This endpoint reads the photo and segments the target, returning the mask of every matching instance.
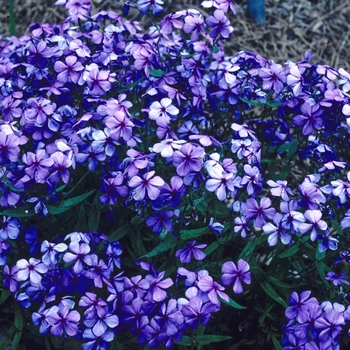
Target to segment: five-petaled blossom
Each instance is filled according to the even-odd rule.
[[[226,286],[230,285],[230,284],[234,283],[233,287],[233,291],[237,294],[242,294],[243,292],[242,282],[247,283],[245,284],[250,284],[251,280],[251,273],[249,272],[250,266],[245,260],[241,259],[238,262],[237,267],[234,262],[230,261],[226,262],[222,265],[222,270],[223,274],[221,278],[222,283]]]

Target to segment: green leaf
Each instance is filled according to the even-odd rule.
[[[161,70],[152,69],[148,70],[150,71],[150,75],[154,77],[160,77],[164,76],[165,72]]]
[[[187,240],[202,236],[206,234],[210,234],[211,232],[209,227],[207,226],[205,227],[196,229],[188,230],[181,230],[180,233],[180,238],[183,240]]]
[[[268,295],[273,299],[280,304],[285,308],[289,307],[288,306],[288,305],[277,293],[272,285],[267,281],[262,281],[264,282],[260,282],[260,284],[263,289],[266,293]]]
[[[324,263],[317,260],[316,259],[315,264],[322,281],[324,282],[324,284],[328,286],[327,281],[325,279],[326,275],[325,271],[326,265]]]
[[[0,211],[0,215],[2,215],[19,218],[30,217],[34,216],[36,215],[35,211],[31,209],[28,205],[26,205],[20,207],[2,211],[1,213]]]
[[[10,36],[16,36],[16,25],[14,11],[14,0],[9,0],[9,32]]]
[[[13,323],[17,331],[22,331],[23,329],[23,319],[21,311],[17,303],[14,303],[15,316],[14,323]]]
[[[287,258],[292,256],[298,252],[299,251],[299,247],[296,245],[294,245],[292,246],[282,253],[278,255],[278,258]]]
[[[175,237],[171,235],[169,235],[166,239],[157,246],[150,252],[145,255],[144,255],[139,258],[143,258],[148,257],[148,258],[156,256],[176,246],[178,239]]]
[[[128,224],[124,224],[124,225],[120,227],[110,235],[108,237],[109,241],[112,242],[118,241],[126,235],[130,230],[130,225]]]
[[[277,107],[281,106],[282,103],[278,101],[266,101],[266,102],[265,104],[269,107]]]
[[[296,139],[291,142],[285,143],[282,145],[278,147],[277,146],[277,151],[280,152],[288,151],[288,153],[289,153],[291,149],[295,151],[297,149],[298,145],[298,140]]]
[[[193,346],[191,345],[195,344],[198,346],[207,345],[213,343],[219,342],[232,339],[232,337],[228,336],[212,335],[206,334],[208,335],[203,335],[195,336],[193,340],[193,342],[190,336],[184,336],[180,342],[175,341],[177,344],[185,346]]]
[[[96,232],[98,229],[100,221],[101,212],[95,208],[93,208],[89,210],[88,223],[89,231],[92,232]]]
[[[294,288],[297,287],[293,284],[288,284],[283,282],[276,278],[272,276],[268,276],[267,279],[270,282],[275,285],[279,287],[286,288]]]
[[[232,308],[237,309],[243,310],[247,308],[247,307],[241,305],[234,301],[233,299],[229,298],[229,302],[226,301],[219,296],[220,297],[218,297],[221,302],[232,307]]]
[[[131,89],[136,86],[146,78],[141,78],[136,81],[127,85],[123,86],[122,86],[116,90],[119,92],[123,92],[128,90]]]
[[[239,99],[247,104],[252,106],[255,107],[261,107],[265,105],[263,104],[262,103],[258,101],[254,101],[248,100],[239,96]]]
[[[214,242],[207,247],[205,248],[204,253],[207,255],[211,254],[214,251],[219,247],[219,243],[220,242],[216,241]]]
[[[331,220],[332,226],[340,236],[341,235],[343,234],[343,231],[337,221],[338,220]]]
[[[275,335],[276,334],[270,333],[273,344],[274,344],[275,350],[282,350],[282,347],[280,341],[278,341],[278,340]]]
[[[57,215],[55,214],[60,214],[70,209],[83,201],[93,193],[97,190],[92,190],[88,192],[78,196],[65,200],[63,200],[59,206],[57,206],[47,205],[47,208],[50,214]]]
[[[20,340],[22,336],[22,332],[16,332],[12,339],[12,345],[11,350],[16,350],[18,347]]]
[[[246,259],[250,257],[254,251],[256,246],[259,245],[267,239],[267,235],[262,235],[258,237],[257,237],[252,241],[248,242],[245,247],[241,253],[239,257],[239,259]]]
[[[0,305],[4,303],[10,295],[11,294],[10,290],[6,289],[3,289],[1,293],[0,300]]]
[[[217,53],[219,52],[219,50],[218,46],[214,45],[212,47],[212,52]]]

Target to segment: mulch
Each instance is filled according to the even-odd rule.
[[[306,51],[311,51],[314,55],[311,62],[328,65],[335,68],[343,68],[350,72],[350,0],[265,0],[266,16],[266,21],[261,24],[256,23],[250,19],[247,13],[246,0],[236,0],[237,16],[232,16],[232,25],[235,30],[231,37],[225,45],[228,55],[239,51],[246,50],[256,52],[262,56],[278,63],[284,64],[288,59],[294,62],[302,60]],[[49,22],[54,23],[60,23],[65,17],[65,8],[54,6],[55,0],[14,0],[17,36],[26,32],[29,24],[34,22],[43,23]],[[200,9],[201,0],[165,0],[168,11],[175,11],[193,7]],[[117,10],[121,8],[124,0],[93,0],[94,13],[100,10]],[[8,17],[8,0],[0,0],[0,8],[4,10],[0,14],[0,35],[9,36]]]

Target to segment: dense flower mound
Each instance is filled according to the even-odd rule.
[[[344,231],[350,227],[350,172],[348,158],[350,123],[350,75],[345,71],[308,63],[310,53],[298,63],[288,61],[283,67],[252,52],[240,52],[231,57],[225,56],[222,41],[234,32],[227,15],[236,10],[230,0],[203,1],[206,12],[185,10],[158,18],[164,2],[143,0],[125,3],[124,16],[111,12],[101,12],[91,17],[90,1],[59,0],[56,5],[65,5],[70,14],[61,25],[33,24],[29,35],[1,41],[0,80],[0,179],[2,227],[0,231],[0,264],[3,268],[2,283],[22,306],[30,311],[32,321],[40,333],[82,342],[83,349],[106,349],[115,338],[119,341],[127,332],[140,346],[172,348],[177,343],[187,346],[230,340],[228,335],[202,335],[212,316],[219,315],[224,306],[243,316],[243,307],[227,295],[240,296],[265,318],[272,318],[270,311],[281,304],[288,320],[283,339],[284,349],[332,349],[337,347],[342,327],[350,318],[346,305],[349,253],[345,250],[349,242]],[[128,12],[134,10],[152,17],[154,22],[145,30],[140,23],[127,21]],[[304,288],[316,290],[321,284],[328,301],[320,303]],[[279,333],[272,327],[264,331],[277,347]],[[266,311],[254,304],[264,292]],[[320,284],[309,281],[310,272],[319,275]],[[301,294],[294,292],[286,304],[292,288],[299,288]]]

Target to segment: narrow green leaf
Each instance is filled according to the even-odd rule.
[[[14,323],[13,323],[17,331],[22,331],[23,329],[23,319],[21,311],[17,303],[14,303],[15,316]]]
[[[193,344],[191,338],[188,336],[183,336],[182,340],[180,342],[176,341],[175,340],[176,344],[177,344],[185,346],[191,346]]]
[[[338,220],[331,220],[332,226],[340,236],[341,235],[343,234],[343,231],[337,221]]]
[[[247,104],[252,106],[255,107],[261,107],[265,105],[261,103],[262,102],[248,100],[244,98],[239,96],[239,99]]]
[[[187,240],[202,236],[206,234],[210,234],[211,232],[209,227],[207,226],[205,227],[196,229],[188,230],[181,230],[180,233],[180,238],[183,240]]]
[[[131,89],[136,86],[146,78],[141,78],[136,81],[127,85],[123,86],[122,86],[116,90],[119,92],[123,92]]]
[[[12,343],[11,350],[16,350],[19,344],[20,340],[22,336],[22,332],[16,332],[12,339]]]
[[[55,214],[60,214],[66,211],[75,206],[83,201],[88,197],[94,192],[97,190],[92,190],[88,192],[78,196],[62,201],[60,205],[58,206],[47,205],[47,208],[50,214],[57,215]]]
[[[94,232],[96,232],[98,229],[100,221],[100,218],[101,212],[95,208],[91,208],[93,209],[89,210],[88,223],[89,231]]]
[[[271,338],[275,348],[275,350],[282,350],[282,347],[280,342],[272,332],[271,334]]]
[[[266,101],[266,102],[265,104],[270,107],[277,107],[281,106],[282,103],[277,101]]]
[[[232,337],[230,336],[222,336],[218,335],[206,334],[207,335],[203,335],[195,337],[195,341],[199,346],[206,345],[213,343],[219,342],[232,339]]]
[[[317,269],[322,281],[324,282],[324,284],[328,286],[326,279],[325,281],[326,274],[325,270],[326,266],[323,262],[316,260],[315,263]]]
[[[16,36],[16,25],[14,11],[14,0],[9,0],[9,32],[10,36]]]
[[[277,293],[274,288],[269,282],[265,281],[261,282],[260,283],[260,284],[263,289],[266,293],[268,295],[273,299],[280,304],[285,308],[289,307],[288,306],[288,305]]]
[[[282,253],[278,255],[278,258],[287,258],[292,256],[298,252],[299,251],[299,247],[297,245],[293,245]]]
[[[5,210],[1,212],[0,211],[0,215],[2,215],[14,217],[18,218],[31,217],[36,215],[34,210],[33,210],[27,205],[21,207]]]
[[[165,72],[161,70],[152,69],[148,70],[150,71],[150,75],[154,77],[160,77],[164,76]]]
[[[280,152],[288,151],[288,154],[292,148],[293,151],[293,149],[296,150],[298,146],[298,140],[294,140],[291,142],[285,143],[282,145],[278,147],[277,146],[277,151]]]
[[[10,290],[6,289],[3,289],[1,293],[0,300],[0,305],[4,303],[10,295],[11,294]]]
[[[130,225],[126,224],[124,224],[124,225],[120,227],[110,235],[109,234],[108,238],[110,242],[118,241],[126,235],[127,235],[130,229]]]
[[[212,52],[217,53],[219,52],[219,50],[218,46],[214,45],[212,47]]]
[[[139,258],[143,258],[148,257],[148,258],[156,256],[176,246],[176,245],[178,241],[176,237],[170,235],[170,236],[167,237],[165,241],[162,242],[157,246],[150,252],[145,255],[144,255]]]
[[[276,278],[272,276],[268,276],[267,279],[270,282],[275,285],[279,287],[286,288],[295,288],[295,285],[293,284],[288,284],[283,282]]]
[[[207,255],[211,254],[214,251],[219,247],[219,242],[216,241],[212,243],[207,247],[205,248],[204,253]]]
[[[247,308],[247,307],[241,305],[234,301],[233,299],[229,298],[229,302],[226,301],[219,296],[219,300],[223,303],[230,306],[235,309],[238,309],[243,310]]]

